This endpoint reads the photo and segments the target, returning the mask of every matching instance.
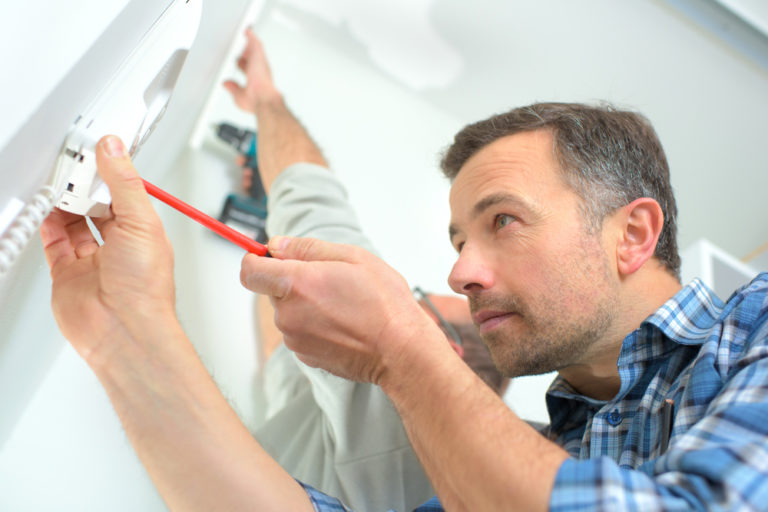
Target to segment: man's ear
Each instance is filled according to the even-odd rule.
[[[644,197],[637,199],[623,208],[623,222],[621,236],[617,248],[617,261],[618,271],[623,275],[630,275],[642,267],[654,254],[658,239],[662,230],[664,219],[662,210],[658,202],[651,198]]]

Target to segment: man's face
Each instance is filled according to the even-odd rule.
[[[536,131],[517,134],[500,139],[484,148],[467,161],[453,183],[450,195],[451,214],[451,240],[459,255],[449,277],[449,282],[454,291],[468,296],[473,319],[499,370],[509,377],[542,373],[590,362],[616,315],[618,286],[613,255],[604,246],[600,233],[588,234],[578,207],[580,198],[561,181],[549,131]]]

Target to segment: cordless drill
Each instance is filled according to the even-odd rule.
[[[258,170],[257,161],[257,135],[254,131],[238,127],[228,123],[221,123],[214,126],[217,136],[246,158],[243,167],[252,169],[251,183],[247,196],[235,194],[229,194],[225,200],[219,219],[223,223],[228,224],[250,235],[257,241],[265,243],[267,239],[265,227],[267,212],[266,206],[267,198]]]

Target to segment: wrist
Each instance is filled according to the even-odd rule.
[[[148,319],[148,328],[123,327],[121,331],[117,331],[110,344],[104,344],[94,356],[88,359],[88,363],[105,390],[115,410],[127,431],[159,432],[176,422],[174,418],[187,417],[200,403],[197,397],[200,392],[210,397],[216,388],[177,320],[160,322]]]
[[[254,95],[253,108],[254,113],[259,117],[260,113],[266,113],[278,109],[286,109],[284,99],[281,93],[277,89],[271,88],[270,89],[264,90]]]
[[[463,363],[447,341],[444,334],[435,325],[431,324],[426,329],[415,336],[402,348],[383,360],[383,370],[377,383],[396,405],[398,409],[408,401],[418,401],[421,393],[431,386],[447,376],[455,373],[450,367],[455,364],[463,365]],[[430,401],[433,396],[428,390],[425,395]]]
[[[162,350],[185,344],[186,336],[173,311],[155,311],[150,313],[135,311],[129,316],[124,316],[109,327],[103,334],[101,338],[88,353],[81,354],[87,363],[100,379],[127,369],[133,366],[137,368],[160,355]]]

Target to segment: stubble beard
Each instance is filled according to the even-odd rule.
[[[595,345],[597,341],[602,339],[616,316],[616,303],[611,299],[605,296],[596,305],[591,313],[568,319],[558,317],[557,308],[553,307],[548,314],[540,312],[535,313],[525,304],[513,297],[508,296],[492,299],[470,298],[470,307],[473,312],[483,308],[517,313],[517,318],[511,318],[506,322],[517,322],[517,333],[510,333],[511,327],[501,325],[492,331],[481,334],[481,338],[488,348],[495,365],[502,375],[510,378],[527,375],[536,375],[560,370],[569,366],[583,363],[586,356]]]

